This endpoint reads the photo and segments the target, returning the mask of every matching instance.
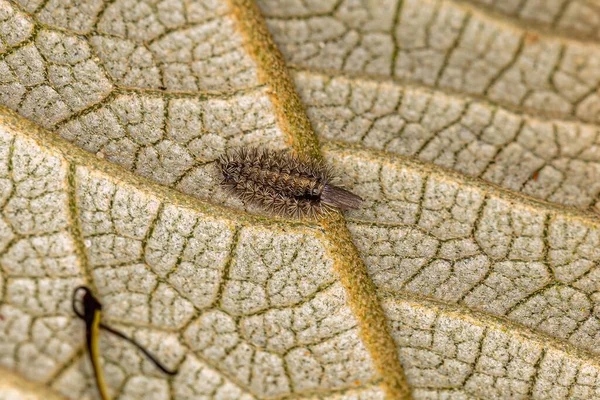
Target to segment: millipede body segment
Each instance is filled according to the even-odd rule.
[[[314,217],[337,208],[344,210],[359,208],[363,199],[349,191],[332,184],[334,177],[330,168],[320,161],[305,159],[284,151],[243,147],[228,151],[217,160],[217,165],[223,176],[222,184],[231,189],[246,202],[253,202],[281,215],[292,217],[310,216]]]

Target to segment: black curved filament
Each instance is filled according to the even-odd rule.
[[[99,390],[103,400],[108,400],[107,390],[104,381],[103,373],[100,368],[98,349],[98,337],[99,329],[103,329],[127,341],[136,347],[159,369],[167,375],[175,375],[178,370],[171,370],[166,367],[151,354],[148,350],[141,346],[138,342],[119,331],[102,323],[100,320],[102,305],[93,295],[90,289],[85,286],[79,286],[74,290],[72,300],[72,307],[75,314],[85,322],[86,326],[86,346],[89,354]],[[81,298],[82,310],[77,307],[78,292],[85,292]]]

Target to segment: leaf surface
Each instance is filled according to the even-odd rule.
[[[536,2],[440,1],[233,1],[32,1],[0,0],[0,335],[0,393],[10,398],[99,398],[84,345],[84,325],[71,311],[71,292],[80,284],[90,285],[104,305],[104,322],[132,336],[179,375],[164,377],[133,346],[104,332],[100,335],[101,360],[112,399],[291,399],[596,398],[600,387],[597,341],[600,337],[598,187],[598,45],[593,1]],[[315,221],[285,220],[243,203],[221,189],[213,160],[228,149],[243,144],[285,149],[324,160],[336,169],[345,186],[365,199],[364,208]]]

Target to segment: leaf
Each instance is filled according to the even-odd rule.
[[[161,374],[130,344],[103,333],[100,342],[102,364],[112,398],[193,399],[303,398],[307,399],[448,398],[595,398],[599,389],[598,226],[598,81],[597,7],[591,2],[520,2],[387,0],[383,2],[209,1],[0,1],[0,104],[0,170],[0,394],[17,398],[99,398],[84,345],[84,325],[70,310],[71,290],[84,283],[92,287],[104,305],[104,322],[129,334],[179,374],[172,378]],[[363,208],[317,221],[289,221],[246,206],[220,189],[212,161],[230,147],[250,144],[282,149],[322,158],[335,167],[346,186],[366,200]]]

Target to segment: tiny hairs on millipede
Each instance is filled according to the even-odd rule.
[[[347,190],[332,184],[335,179],[331,169],[320,161],[302,158],[288,152],[265,149],[241,147],[229,150],[218,159],[216,164],[223,176],[221,184],[230,189],[244,201],[257,204],[271,211],[285,216],[299,218],[305,216],[316,217],[337,208],[344,210],[360,208],[363,199]]]

